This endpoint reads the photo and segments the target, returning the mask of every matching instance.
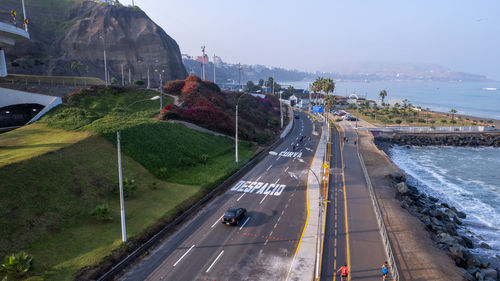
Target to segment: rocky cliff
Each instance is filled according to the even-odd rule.
[[[108,70],[110,79],[114,77],[121,84],[123,64],[125,82],[129,80],[129,72],[132,80],[147,80],[148,67],[153,85],[158,84],[159,76],[154,70],[165,70],[164,78],[168,80],[183,79],[187,76],[181,57],[179,46],[167,33],[156,24],[138,7],[126,7],[119,4],[111,5],[93,1],[65,0],[42,0],[27,2],[27,14],[30,19],[30,34],[33,40],[23,42],[10,49],[6,49],[9,73],[51,75],[76,75],[100,77],[104,80],[104,65],[103,52],[106,48]]]

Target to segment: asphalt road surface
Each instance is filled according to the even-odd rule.
[[[329,166],[334,167],[333,172],[330,176],[330,185],[328,195],[329,203],[327,207],[327,212],[321,273],[321,280],[340,280],[339,275],[335,271],[347,262],[352,280],[381,280],[381,267],[386,258],[381,237],[369,194],[368,188],[357,152],[357,135],[353,126],[354,122],[343,121],[340,124],[345,134],[340,134],[335,126],[332,127],[331,161]],[[342,164],[344,172],[342,176]]]
[[[312,133],[313,123],[306,114],[300,112],[300,119],[294,119],[295,123],[293,130],[275,151],[278,155],[269,155],[224,193],[213,200],[189,221],[183,224],[176,232],[150,251],[150,254],[132,266],[121,276],[120,280],[273,280],[285,280],[300,239],[306,219],[306,189],[307,171],[317,146],[319,136]],[[231,206],[247,208],[247,216],[236,226],[222,225],[221,216]],[[300,144],[294,148],[302,136],[306,136]]]

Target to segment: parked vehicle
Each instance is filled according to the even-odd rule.
[[[230,207],[224,214],[221,220],[222,223],[225,224],[234,225],[238,225],[241,220],[246,217],[246,209],[237,207]]]

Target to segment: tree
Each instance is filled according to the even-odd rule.
[[[325,93],[327,95],[331,92],[333,92],[335,88],[335,84],[333,80],[331,78],[327,78],[323,80],[321,84],[321,88]]]
[[[288,86],[290,87],[286,88],[282,96],[283,99],[289,99],[291,95],[292,96],[295,92],[295,88],[292,86]]]
[[[275,82],[275,81],[273,77],[269,77],[267,81],[265,82],[265,86],[269,88],[272,88],[274,84],[274,91],[275,93],[280,91],[282,86]]]
[[[325,104],[326,108],[330,109],[334,108],[334,107],[336,103],[336,98],[332,95],[327,95],[325,99]]]
[[[454,120],[454,116],[457,112],[457,110],[453,109],[450,110],[451,115],[451,119]]]
[[[317,92],[318,92],[322,91],[323,87],[323,84],[325,79],[322,77],[317,77],[315,81],[312,84],[312,88],[310,89],[314,92],[315,96],[315,100],[317,100]]]
[[[387,92],[386,90],[382,90],[381,92],[380,90],[379,96],[380,96],[382,101],[382,105],[384,104],[384,100],[386,96],[387,98]]]
[[[260,90],[261,88],[261,86],[255,85],[256,84],[252,81],[248,81],[246,87],[247,85],[247,90],[250,92],[254,92]]]

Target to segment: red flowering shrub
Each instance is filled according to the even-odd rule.
[[[170,81],[165,85],[163,87],[163,91],[168,94],[175,95],[181,95],[181,92],[185,84],[185,81],[183,80],[173,80],[175,81]]]
[[[235,123],[235,104],[241,93],[223,93],[217,85],[208,81],[203,81],[196,76],[192,75],[182,82],[181,80],[169,82],[164,88],[166,92],[174,94],[180,94],[180,98],[182,102],[182,107],[171,105],[166,106],[162,111],[158,118],[163,120],[168,119],[174,119],[187,121],[209,129],[230,135],[234,135]],[[239,136],[243,139],[257,141],[260,143],[274,139],[280,133],[279,122],[279,100],[273,96],[269,96],[263,99],[248,95],[243,97],[239,104]]]

